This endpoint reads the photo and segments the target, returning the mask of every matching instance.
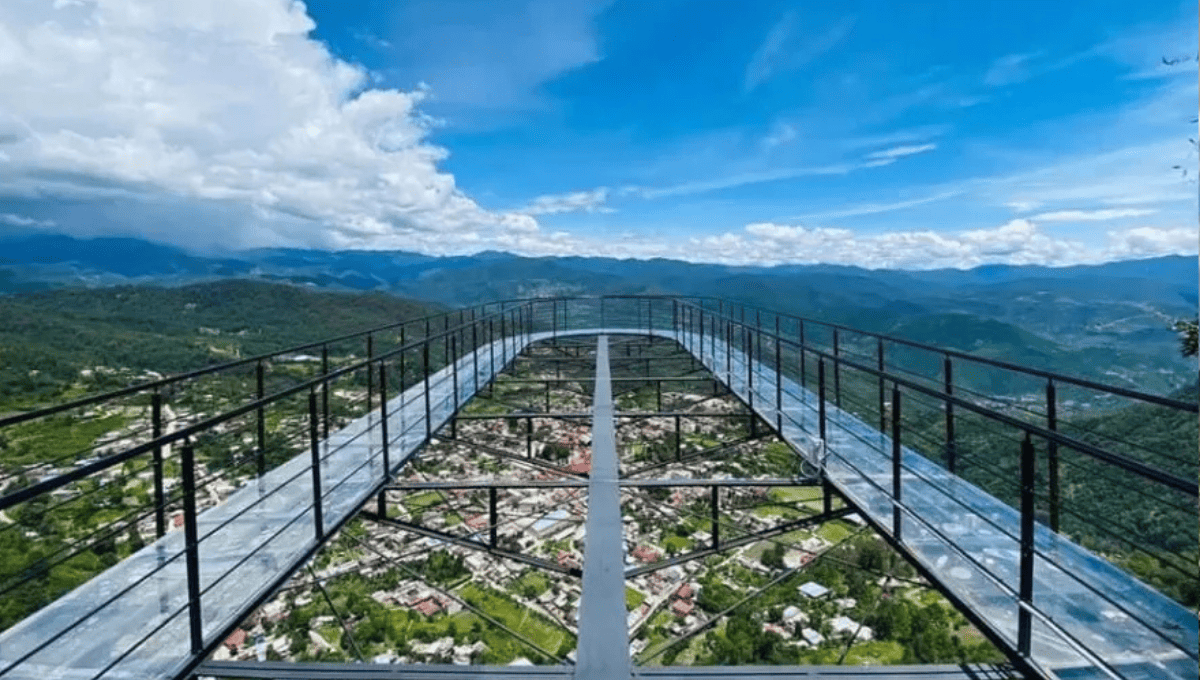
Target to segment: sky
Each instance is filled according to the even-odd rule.
[[[0,4],[0,229],[81,235],[131,235],[209,253],[259,247],[404,250],[443,255],[499,250],[522,254],[665,258],[734,264],[833,263],[875,268],[967,268],[988,263],[1067,265],[1197,252],[1197,4],[1170,0],[849,0],[838,2],[751,0],[192,0],[6,0]]]

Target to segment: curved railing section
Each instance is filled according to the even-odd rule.
[[[224,638],[244,613],[266,599],[419,448],[530,342],[563,334],[618,332],[652,334],[677,340],[791,442],[810,456],[827,480],[1032,672],[1043,674],[1096,672],[1098,677],[1194,677],[1196,670],[1196,404],[709,298],[611,296],[504,301],[388,325],[0,418],[0,440],[7,449],[0,472],[0,627],[0,677],[39,677],[48,668],[77,668],[72,677],[99,677],[119,669],[152,678],[184,674]],[[1159,422],[1173,426],[1168,436],[1134,430]],[[96,634],[113,626],[122,627],[119,644]]]

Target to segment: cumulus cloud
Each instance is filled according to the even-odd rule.
[[[1138,227],[1124,231],[1108,233],[1107,259],[1132,259],[1166,254],[1185,255],[1196,254],[1200,244],[1200,232],[1194,227],[1161,228],[1151,227]]]
[[[1016,218],[997,227],[950,232],[919,230],[864,234],[845,229],[759,223],[747,225],[741,233],[730,232],[691,240],[692,252],[707,254],[699,259],[735,264],[831,263],[876,268],[916,269],[965,268],[994,263],[1056,266],[1175,254],[1193,254],[1197,252],[1198,235],[1195,229],[1179,228],[1142,227],[1108,233],[1108,243],[1103,246],[1091,246],[1077,240],[1052,236],[1042,231],[1034,221]]]
[[[487,211],[463,193],[438,165],[448,153],[429,142],[430,121],[418,109],[425,93],[372,88],[365,70],[340,60],[308,35],[315,28],[302,3],[279,0],[160,2],[152,0],[83,0],[71,3],[4,3],[0,8],[0,88],[5,94],[0,120],[0,198],[123,198],[132,204],[185,201],[231,205],[231,212],[253,215],[254,224],[211,224],[203,237],[176,226],[175,239],[232,241],[241,246],[298,243],[336,247],[411,247],[414,242],[446,243],[447,237],[484,243],[538,230],[530,215]]]
[[[605,205],[609,195],[609,189],[605,186],[588,191],[583,191],[561,194],[539,196],[519,212],[531,215],[569,213],[571,212],[604,213],[614,212],[612,208]]]

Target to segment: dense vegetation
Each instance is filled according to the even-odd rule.
[[[171,288],[132,286],[98,289],[69,289],[0,297],[0,411],[51,401],[68,392],[95,392],[121,386],[131,378],[129,371],[181,372],[344,334],[430,313],[430,306],[382,294],[348,294],[313,290],[295,286],[236,280]],[[80,376],[84,369],[93,369],[86,378]],[[97,365],[111,370],[94,370]]]

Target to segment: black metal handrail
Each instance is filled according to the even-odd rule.
[[[212,429],[221,424],[265,407],[299,393],[321,387],[331,380],[353,373],[407,351],[426,346],[431,342],[506,313],[501,311],[413,341],[382,354],[334,369],[271,394],[157,437],[29,486],[0,496],[0,511],[116,466],[132,458]],[[281,351],[130,387],[77,401],[64,406],[51,407],[22,415],[20,423],[34,418],[52,415],[68,409],[91,405],[204,375],[293,352],[295,348]],[[365,332],[341,337],[343,338],[363,337],[380,329]],[[335,342],[331,340],[304,346],[314,347]],[[0,421],[0,427],[16,423]]]
[[[323,393],[326,436],[328,431],[330,382],[366,371],[368,413],[374,396],[386,415],[388,370],[399,356],[402,386],[405,354],[419,349],[422,357],[416,372],[426,394],[426,441],[433,433],[429,410],[429,381],[440,366],[453,367],[455,407],[459,406],[458,359],[489,344],[529,341],[532,333],[587,330],[592,319],[599,318],[601,328],[659,331],[678,337],[714,335],[731,349],[735,340],[745,353],[750,405],[754,407],[754,385],[767,367],[762,363],[764,346],[774,346],[775,400],[780,404],[783,387],[781,364],[784,349],[812,359],[822,376],[820,394],[821,432],[824,437],[826,363],[834,368],[835,399],[840,403],[839,369],[846,368],[879,381],[881,430],[892,427],[893,444],[899,444],[900,388],[946,405],[948,425],[953,423],[953,408],[973,413],[1025,434],[1043,439],[1053,447],[1062,446],[1165,487],[1197,497],[1197,483],[1056,430],[1054,423],[1054,382],[1061,382],[1187,412],[1197,412],[1197,405],[896,338],[774,312],[774,330],[763,327],[758,308],[739,307],[721,300],[718,311],[704,305],[716,298],[620,295],[518,299],[501,301],[400,322],[214,366],[0,419],[0,428],[140,393],[154,393],[153,408],[161,410],[162,388],[195,378],[243,366],[258,365],[258,390],[253,398],[165,434],[156,423],[153,438],[0,497],[0,511],[95,475],[144,454],[153,453],[160,468],[162,447],[183,441],[185,459],[195,463],[190,445],[191,439],[242,416],[259,413],[259,447],[262,443],[262,414],[265,408],[305,392],[309,395],[307,426],[314,458],[314,516],[318,543],[329,534],[320,519],[321,487],[317,446],[317,392]],[[949,368],[952,357],[1048,380],[1047,424],[1035,423],[987,407],[954,393]],[[363,337],[368,341],[367,357],[330,369],[327,355],[319,373],[267,395],[263,390],[262,365],[275,357]],[[945,387],[940,390],[910,375],[888,370],[883,357],[883,342],[897,343],[943,355],[946,361]],[[1032,581],[1023,568],[1033,560],[1032,444],[1021,448],[1021,516],[1022,578],[1016,596],[1022,603],[1023,617],[1029,617]],[[879,359],[875,366],[841,351],[835,331],[832,349],[804,341],[806,322],[879,340]],[[373,334],[401,328],[400,345],[375,355],[371,348]],[[194,478],[184,489],[184,522],[193,526],[196,518]],[[884,384],[889,382],[894,395],[890,423],[883,421]],[[585,302],[583,319],[569,324],[567,316],[572,302]],[[436,370],[429,362],[429,349],[441,341],[442,362]],[[419,339],[404,338],[404,327],[424,323],[426,328]],[[780,328],[780,319],[795,321],[799,337],[791,337]],[[1027,654],[1029,622],[1022,617],[1020,647]],[[624,305],[606,312],[605,300],[637,302],[632,309]],[[161,485],[155,489],[159,514],[166,507]],[[746,309],[756,310],[754,323],[745,320]],[[440,330],[430,328],[433,319],[444,320]],[[895,445],[894,462],[899,465],[899,448]],[[801,387],[807,374],[801,363]],[[389,467],[384,446],[385,476]],[[625,326],[613,319],[633,320]],[[212,643],[201,638],[201,647]],[[1056,518],[1050,528],[1058,531]]]
[[[871,366],[850,360],[838,354],[802,344],[795,340],[727,316],[722,318],[737,326],[754,330],[762,336],[778,340],[794,348],[830,361],[835,365],[841,365],[904,387],[983,416],[1000,423],[1029,432],[1051,442],[1063,445],[1151,480],[1194,496],[1200,495],[1200,486],[1196,481],[1181,478],[1138,461],[1103,449],[1057,431],[992,410],[952,394],[937,390],[905,377]],[[1181,410],[1196,411],[1196,405],[1180,402],[1166,399],[1168,407],[1179,403]]]

